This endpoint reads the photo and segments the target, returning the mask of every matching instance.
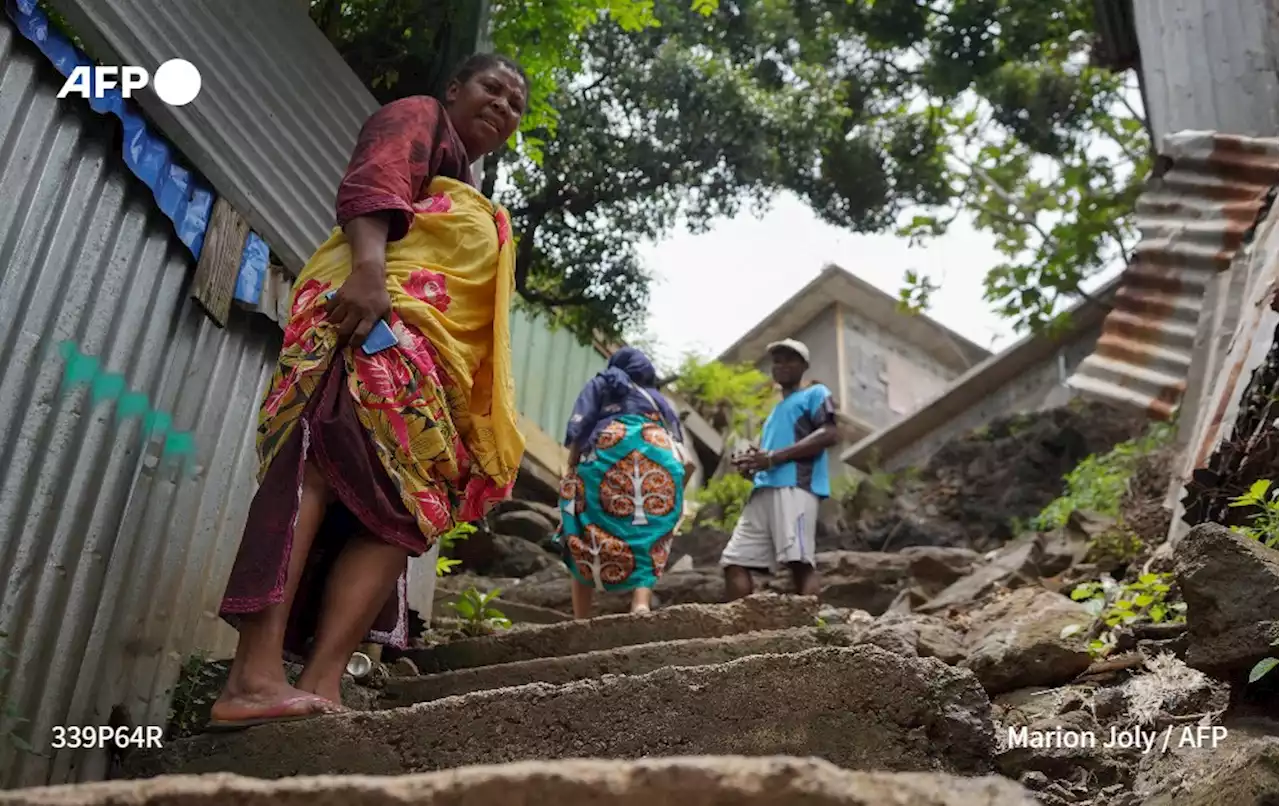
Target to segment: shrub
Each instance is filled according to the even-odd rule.
[[[1083,602],[1095,619],[1095,628],[1099,635],[1090,640],[1089,652],[1096,657],[1108,654],[1116,645],[1115,628],[1141,622],[1159,624],[1185,622],[1185,603],[1168,600],[1172,589],[1170,573],[1146,573],[1129,583],[1117,583],[1109,579],[1078,584],[1069,595],[1073,600]],[[1084,625],[1072,625],[1062,630],[1062,637],[1068,637],[1084,629]]]
[[[511,622],[500,609],[490,606],[490,602],[498,597],[500,589],[496,588],[486,593],[481,593],[474,587],[469,587],[459,595],[458,600],[450,604],[462,621],[462,631],[470,636],[487,635],[498,629],[506,629],[511,627]]]
[[[1234,508],[1252,508],[1256,510],[1249,525],[1232,527],[1233,531],[1272,548],[1277,547],[1280,518],[1280,489],[1272,489],[1272,481],[1261,479],[1254,483],[1248,491],[1232,500],[1230,506]]]
[[[1111,517],[1119,517],[1121,502],[1141,458],[1161,448],[1169,442],[1175,432],[1171,424],[1155,422],[1141,437],[1120,443],[1106,454],[1086,456],[1065,478],[1066,492],[1047,506],[1034,520],[1032,525],[1039,530],[1047,531],[1064,526],[1073,512],[1083,510]]]
[[[688,400],[700,414],[715,426],[736,434],[744,434],[751,424],[762,422],[768,415],[774,401],[773,383],[769,377],[749,364],[730,365],[714,360],[704,360],[689,354],[681,364],[674,386],[675,391]]]
[[[700,513],[713,512],[718,514],[700,519],[700,524],[724,532],[732,532],[750,496],[754,486],[752,481],[736,473],[732,473],[711,480],[693,495]]]
[[[452,529],[439,536],[440,554],[437,558],[435,570],[437,578],[448,575],[461,561],[443,556],[445,552],[455,544],[468,538],[479,530],[471,523],[458,523]]]

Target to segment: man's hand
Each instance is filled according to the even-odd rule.
[[[742,456],[739,461],[739,469],[746,474],[753,474],[770,468],[773,464],[771,454],[757,449]]]
[[[348,340],[356,347],[362,346],[373,327],[391,312],[391,299],[386,289],[383,272],[375,268],[355,269],[326,305],[330,322],[337,328],[340,340],[344,342]]]

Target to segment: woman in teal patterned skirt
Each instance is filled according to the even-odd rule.
[[[578,398],[566,430],[565,444],[570,449],[569,472],[561,482],[560,505],[566,564],[573,576],[573,608],[575,618],[590,618],[594,591],[633,590],[631,612],[649,611],[653,587],[662,575],[682,513],[685,470],[675,451],[675,442],[683,439],[679,421],[667,400],[657,391],[655,367],[641,351],[627,347],[611,356],[607,369],[589,381]]]

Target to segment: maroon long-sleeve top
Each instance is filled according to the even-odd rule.
[[[358,216],[384,211],[389,217],[389,241],[400,240],[408,232],[414,217],[413,204],[425,197],[432,179],[443,176],[474,185],[466,151],[442,105],[434,97],[412,96],[385,105],[371,116],[362,127],[348,167],[337,193],[336,218],[339,228]]]

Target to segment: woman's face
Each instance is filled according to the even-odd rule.
[[[446,99],[449,116],[467,151],[468,158],[473,161],[498,148],[514,134],[524,113],[527,100],[525,83],[519,74],[505,65],[497,65],[478,72],[465,81],[452,83],[447,90]]]

